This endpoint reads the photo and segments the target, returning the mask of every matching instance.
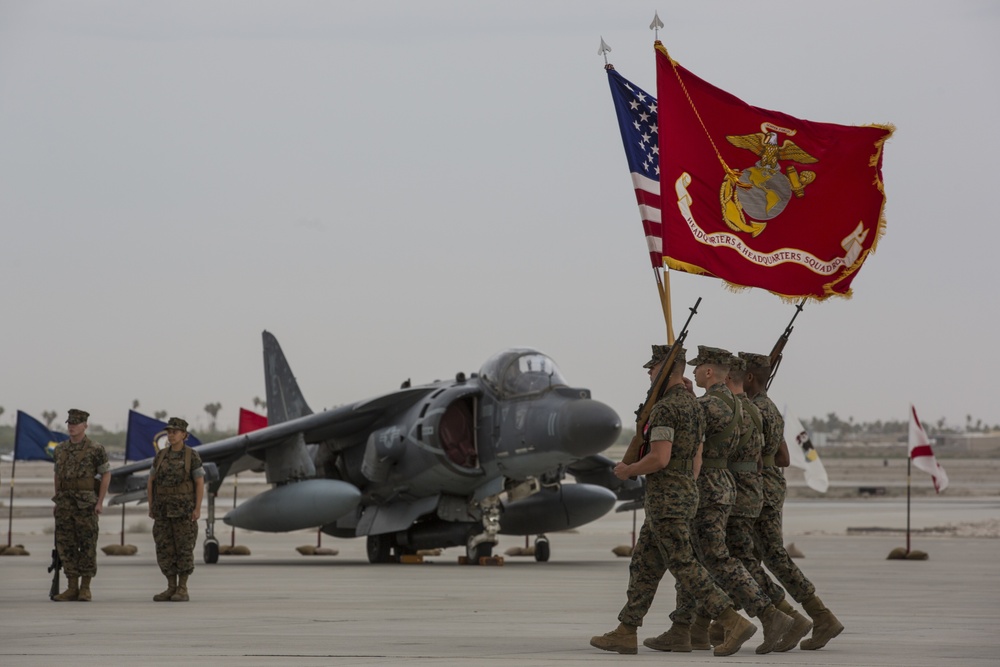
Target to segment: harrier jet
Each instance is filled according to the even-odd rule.
[[[601,517],[619,501],[641,497],[641,483],[618,481],[611,472],[613,461],[598,454],[614,443],[621,429],[621,421],[613,409],[591,398],[590,390],[569,386],[551,358],[534,349],[507,349],[485,361],[478,373],[420,386],[404,382],[400,390],[317,413],[309,409],[276,338],[265,330],[263,340],[268,427],[198,447],[209,472],[209,498],[204,555],[206,564],[218,561],[219,545],[214,533],[214,498],[225,476],[248,470],[263,471],[272,487],[232,509],[223,519],[226,524],[254,531],[281,532],[315,528],[338,538],[366,537],[369,562],[389,563],[422,549],[464,546],[469,563],[477,563],[491,555],[499,534],[536,535],[535,560],[548,560],[551,551],[545,533],[574,528]],[[144,498],[150,459],[112,471],[113,504]]]

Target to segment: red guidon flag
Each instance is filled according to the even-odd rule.
[[[909,455],[913,465],[931,475],[936,492],[939,493],[947,488],[949,480],[944,470],[936,460],[928,437],[917,416],[914,406],[911,404],[908,438]]]
[[[850,296],[850,283],[884,231],[884,188],[881,174],[882,148],[894,128],[882,125],[856,127],[807,121],[778,112],[754,107],[698,78],[672,60],[660,42],[656,44],[660,174],[664,263],[671,269],[718,277],[735,287],[759,287],[790,299],[805,297],[822,300],[835,295]]]
[[[240,407],[239,413],[238,434],[240,435],[264,428],[268,425],[268,420],[266,416]]]

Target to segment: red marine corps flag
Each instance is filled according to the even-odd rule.
[[[894,131],[889,125],[856,127],[806,121],[782,113],[754,107],[698,78],[671,59],[662,43],[656,42],[659,155],[664,263],[672,269],[718,277],[735,287],[758,287],[790,299],[805,297],[822,300],[835,295],[850,296],[850,283],[884,231],[883,209],[885,201],[881,170],[883,144]]]

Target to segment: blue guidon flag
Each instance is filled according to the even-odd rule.
[[[131,410],[128,419],[125,456],[126,460],[138,461],[153,457],[159,451],[169,446],[166,436],[167,423]],[[189,433],[186,444],[193,447],[199,446],[202,442]]]
[[[69,439],[69,435],[60,432],[51,430],[39,421],[18,409],[16,417],[14,460],[39,460],[52,462],[54,449],[61,442]]]

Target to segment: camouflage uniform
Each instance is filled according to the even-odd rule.
[[[762,419],[760,412],[744,392],[737,395],[741,403],[743,414],[740,441],[729,460],[729,468],[735,479],[737,497],[727,524],[726,541],[730,554],[739,560],[775,605],[783,598],[784,592],[779,588],[781,595],[777,597],[771,594],[772,583],[762,568],[754,546],[754,524],[761,511],[763,503],[763,487],[762,476],[757,467],[763,446]]]
[[[630,579],[627,594],[628,600],[618,616],[621,623],[632,626],[640,626],[653,600],[660,581],[667,570],[672,574],[678,586],[702,604],[708,617],[716,618],[732,605],[728,596],[713,583],[708,573],[694,555],[688,521],[693,517],[698,504],[698,489],[692,473],[691,464],[702,439],[705,426],[704,415],[691,393],[682,385],[675,385],[666,391],[651,413],[649,421],[649,439],[654,442],[664,440],[672,442],[670,463],[665,468],[647,475],[644,506],[646,517],[633,552],[630,567]]]
[[[177,452],[169,448],[159,453],[150,472],[153,488],[153,498],[152,513],[154,518],[153,535],[156,547],[157,562],[163,574],[169,577],[175,575],[190,575],[194,569],[193,553],[198,533],[198,523],[191,518],[195,507],[195,480],[205,475],[201,458],[198,452],[185,445]],[[185,461],[186,451],[190,451],[190,472],[185,474]]]
[[[739,426],[742,421],[742,405],[722,381],[712,386],[698,399],[706,418],[706,438],[703,453],[703,465],[698,481],[699,505],[692,523],[692,531],[696,537],[698,551],[703,563],[719,587],[752,616],[756,616],[770,605],[770,601],[740,561],[731,555],[727,547],[726,528],[736,497],[736,487],[733,475],[728,469],[728,459],[738,444],[740,435]],[[700,612],[702,601],[679,589],[677,597],[677,608],[670,616],[675,623],[693,624],[696,610],[702,616],[711,616]],[[727,351],[723,362],[727,365],[730,356]],[[688,363],[699,362],[700,357]]]
[[[783,441],[784,420],[780,412],[764,390],[751,399],[761,412],[763,425],[764,445],[762,451],[764,461],[763,474],[763,507],[754,525],[754,539],[758,551],[765,564],[793,598],[800,603],[815,595],[815,588],[793,561],[783,546],[782,523],[782,510],[786,492],[786,484],[782,469],[775,465],[774,456],[778,452]],[[784,598],[783,589],[768,578],[769,586],[766,592],[777,602]]]
[[[55,543],[67,577],[92,577],[96,575],[96,547],[99,531],[99,520],[95,510],[97,502],[96,486],[100,482],[94,478],[107,472],[110,468],[108,457],[103,447],[84,436],[80,442],[62,441],[54,450],[54,472],[58,482],[58,490],[52,499],[55,503]]]

